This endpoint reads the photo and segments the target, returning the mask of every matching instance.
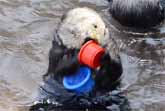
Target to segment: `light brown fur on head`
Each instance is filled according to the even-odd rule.
[[[106,27],[104,22],[99,14],[93,10],[85,7],[81,8],[76,8],[69,11],[65,16],[62,21],[58,30],[58,34],[64,44],[69,48],[80,48],[86,37],[90,37],[97,40],[100,43],[102,40],[102,38],[108,35],[109,35]]]

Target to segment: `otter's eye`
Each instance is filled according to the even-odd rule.
[[[94,28],[97,28],[97,25],[94,24]]]

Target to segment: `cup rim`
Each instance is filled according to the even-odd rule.
[[[79,88],[85,84],[90,78],[91,74],[91,72],[90,68],[86,67],[81,67],[82,70],[83,68],[87,71],[85,79],[80,82],[80,83],[73,85],[69,85],[67,82],[67,77],[66,75],[63,79],[63,83],[64,87],[70,90],[73,90]]]

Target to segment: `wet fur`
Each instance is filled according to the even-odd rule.
[[[87,97],[85,93],[82,97],[76,96],[72,93],[68,91],[63,87],[62,82],[63,76],[74,73],[84,64],[80,64],[77,58],[80,49],[83,44],[90,40],[94,40],[93,38],[89,37],[89,33],[81,34],[84,36],[77,36],[75,35],[80,33],[76,30],[70,30],[70,26],[74,27],[74,25],[65,25],[61,27],[61,23],[62,25],[68,15],[64,15],[62,18],[61,22],[57,28],[54,35],[54,39],[52,43],[52,48],[50,49],[49,56],[49,64],[47,73],[44,76],[44,82],[46,85],[41,86],[40,92],[41,92],[39,96],[42,100],[48,100],[49,96],[51,96],[51,98],[55,98],[58,102],[63,104],[63,103],[70,108],[74,107],[64,103],[69,103],[62,100],[64,99],[64,100],[69,98],[70,102],[73,102],[74,106],[80,108],[84,105],[85,108],[89,108],[93,106],[97,108],[101,106],[102,110],[106,108],[106,106],[110,105],[111,100],[108,98],[100,100],[102,98],[102,94],[104,94],[103,96],[107,94],[109,95],[109,92],[117,88],[115,87],[119,85],[119,82],[116,82],[120,77],[123,71],[118,48],[114,40],[106,33],[104,39],[100,45],[106,49],[105,53],[102,57],[100,61],[101,61],[101,67],[100,67],[96,69],[92,69],[92,74],[95,80],[95,86],[96,86],[91,93],[93,97],[90,97],[90,93]],[[77,42],[78,41],[78,45],[72,44]],[[89,99],[91,104],[87,104]],[[39,104],[32,106],[32,110],[33,108]],[[67,39],[69,41],[64,41],[63,39]],[[83,40],[80,43],[79,39]],[[95,102],[100,102],[96,105]],[[84,102],[83,104],[81,100],[85,101]],[[35,109],[38,109],[42,106],[38,106],[40,107]],[[69,46],[71,43],[72,47]],[[57,85],[58,87],[55,86]]]
[[[82,64],[80,64],[77,58],[77,56],[82,45],[91,39],[94,40],[96,39],[89,37],[90,34],[77,29],[75,29],[80,27],[76,25],[78,24],[71,25],[68,23],[67,18],[71,16],[73,11],[76,11],[72,10],[71,12],[64,14],[59,25],[56,30],[54,35],[54,39],[52,43],[52,48],[50,49],[49,58],[49,64],[48,71],[44,77],[45,78],[48,76],[53,76],[51,77],[58,78],[56,77],[62,78],[64,75],[71,74],[75,73],[79,68]],[[119,79],[123,71],[121,61],[119,55],[119,51],[117,46],[115,42],[110,36],[111,35],[107,32],[103,32],[106,33],[102,39],[103,39],[100,45],[106,49],[106,53],[103,56],[101,60],[101,64],[102,64],[100,68],[94,69],[92,71],[94,74],[97,88],[102,89],[102,90],[106,89],[108,90],[112,88],[111,86],[115,81]],[[84,8],[85,11],[81,11],[84,13],[86,11],[91,16],[88,12],[99,18],[100,22],[101,22],[101,20],[95,11],[92,10],[87,8]],[[72,24],[77,21],[82,19],[78,16],[84,16],[78,14],[80,13],[76,13],[78,17],[78,20],[74,18],[72,18],[76,20],[75,21],[71,21]],[[105,23],[101,23],[102,26]],[[85,19],[87,19],[85,14]],[[78,9],[76,10],[81,10],[82,9]],[[84,30],[87,31],[89,30]],[[81,35],[76,35],[79,34]]]
[[[117,21],[123,25],[133,27],[139,28],[143,28],[152,27],[158,25],[164,18],[164,10],[162,6],[160,5],[160,1],[158,0],[113,0],[113,2],[111,4],[110,10],[109,10],[112,15]]]
[[[79,50],[80,49],[70,49],[65,47],[65,45],[61,44],[61,45],[56,41],[54,40],[52,44],[52,47],[49,54],[49,65],[47,74],[43,77],[50,76],[51,76],[55,78],[60,75],[61,79],[64,75],[71,74],[77,71],[81,65],[78,61],[77,57]],[[100,69],[93,69],[93,74],[94,72],[96,76],[95,78],[97,89],[106,90],[114,89],[113,88],[113,83],[118,79],[119,79],[122,73],[122,66],[120,61],[112,60],[108,52],[106,52],[102,58],[101,61],[102,67],[101,65]],[[84,43],[89,40],[91,40],[90,38],[86,38],[88,39],[84,40]]]
[[[77,49],[69,49],[67,48],[63,45],[57,44],[59,43],[54,40],[52,43],[52,47],[49,53],[49,65],[47,74],[44,76],[51,74],[58,75],[62,75],[60,76],[73,73],[79,68],[80,64],[78,63],[77,56],[79,50]]]

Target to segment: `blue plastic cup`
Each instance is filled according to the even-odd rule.
[[[89,92],[93,89],[94,85],[95,84],[93,79],[91,75],[91,69],[87,67],[81,67],[77,73],[76,71],[76,73],[69,76],[65,76],[63,79],[63,84],[65,88],[71,91],[73,91],[79,94],[81,93],[85,93]]]

